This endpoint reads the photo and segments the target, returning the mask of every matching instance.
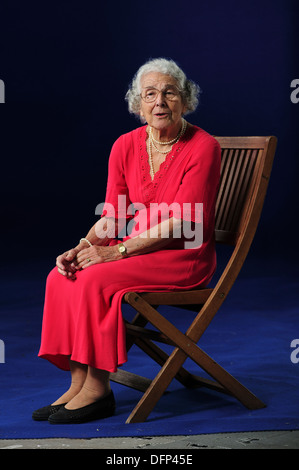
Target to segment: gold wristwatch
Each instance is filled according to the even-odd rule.
[[[123,243],[119,243],[118,245],[118,249],[121,255],[124,257],[127,255],[127,250]]]

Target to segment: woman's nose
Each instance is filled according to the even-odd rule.
[[[162,106],[160,105],[165,105],[166,103],[165,95],[164,95],[163,91],[160,91],[158,94],[156,101],[156,105]]]

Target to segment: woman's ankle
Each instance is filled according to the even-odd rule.
[[[67,403],[66,408],[69,409],[76,409],[84,407],[89,405],[105,397],[110,394],[111,390],[109,386],[109,390],[106,388],[96,389],[92,389],[84,385],[78,394],[71,400]]]
[[[53,401],[52,406],[62,404],[68,403],[71,400],[81,391],[83,385],[82,383],[72,382],[70,388],[61,396],[54,402]]]

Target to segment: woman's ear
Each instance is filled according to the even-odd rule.
[[[140,110],[139,113],[139,117],[141,122],[144,124],[146,123],[146,120],[143,112]]]

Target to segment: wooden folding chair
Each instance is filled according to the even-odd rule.
[[[158,292],[141,293],[128,291],[123,299],[137,311],[133,321],[127,323],[127,350],[135,344],[159,364],[161,369],[152,381],[120,369],[110,376],[112,380],[145,392],[126,422],[131,423],[145,421],[152,410],[171,382],[175,378],[187,387],[204,386],[232,395],[249,409],[259,409],[266,405],[202,350],[197,343],[226,298],[241,269],[253,240],[260,217],[268,184],[277,143],[276,136],[266,137],[216,137],[222,150],[221,178],[216,207],[215,232],[216,242],[234,246],[231,255],[214,288],[205,288],[196,290],[164,293]],[[169,305],[198,311],[187,330],[184,334],[166,318],[157,311],[159,305]],[[182,367],[188,356],[214,380],[200,378],[190,373]],[[175,346],[170,356],[156,345],[157,341]],[[154,326],[156,330],[144,329],[148,322]]]

